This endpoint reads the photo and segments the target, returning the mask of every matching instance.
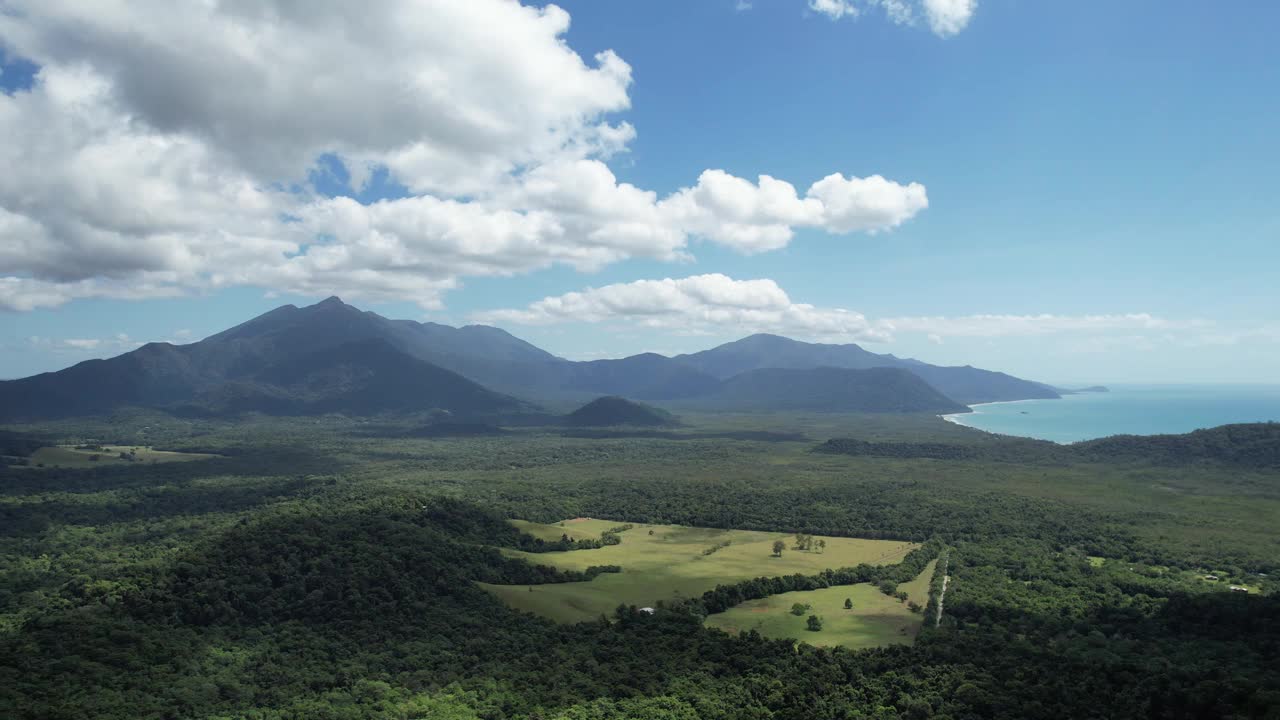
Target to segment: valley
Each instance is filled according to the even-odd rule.
[[[0,720],[1280,720],[1280,219],[1276,199],[1280,145],[1280,2],[1042,2],[1031,0],[579,0],[179,1],[0,0],[0,702]]]
[[[311,320],[344,318],[347,331],[383,321],[330,300],[315,307],[277,311],[200,344],[151,350],[0,386],[11,400],[34,387],[75,401],[44,417],[28,403],[0,434],[0,713],[17,718],[422,718],[601,720],[641,717],[808,719],[816,707],[894,707],[898,717],[1002,718],[1079,717],[1104,704],[1120,716],[1160,714],[1158,708],[1272,707],[1280,571],[1278,425],[1233,424],[1181,435],[1112,437],[1068,446],[989,434],[944,421],[934,411],[957,402],[900,367],[747,369],[705,361],[663,375],[669,389],[713,372],[721,408],[614,393],[581,399],[509,395],[409,353],[388,339],[318,333]],[[646,357],[580,371],[593,388],[649,387],[618,367],[673,367],[674,358]],[[396,324],[399,331],[481,339],[493,359],[536,351],[490,331]],[[79,396],[73,390],[103,364],[128,379]],[[191,374],[151,373],[158,358],[178,358]]]

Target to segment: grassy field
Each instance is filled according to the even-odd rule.
[[[591,581],[531,586],[481,585],[517,609],[533,612],[560,622],[588,621],[612,613],[619,604],[651,606],[661,600],[695,597],[718,585],[763,576],[817,573],[824,569],[861,564],[893,564],[917,546],[907,542],[827,537],[825,552],[792,550],[793,536],[777,533],[636,523],[621,535],[622,543],[598,549],[543,553],[508,552],[511,556],[563,569],[582,570],[594,565],[620,565],[622,573],[600,575]],[[596,538],[601,531],[623,524],[616,521],[582,519],[547,525],[517,523],[522,529],[545,539],[559,538],[568,528]],[[772,557],[771,545],[780,538],[788,543],[781,557]],[[727,541],[727,545],[705,556],[703,551]]]
[[[29,463],[34,467],[78,469],[96,467],[104,465],[118,465],[142,462],[148,463],[181,462],[208,459],[216,456],[207,454],[162,451],[142,446],[102,446],[102,450],[83,450],[67,446],[40,448],[31,455]],[[132,453],[134,459],[126,460],[118,457],[122,453]]]
[[[910,612],[906,604],[884,594],[870,583],[805,591],[785,593],[743,603],[725,612],[708,617],[705,624],[733,633],[754,630],[767,637],[796,639],[817,646],[873,647],[894,644],[911,644],[921,627],[924,615]],[[929,583],[936,565],[936,559],[913,581],[899,586],[915,602],[922,606],[927,605]],[[812,614],[823,619],[823,629],[816,631],[806,630],[807,617]],[[792,614],[791,607],[797,603],[810,605],[811,609],[799,616]],[[852,599],[853,609],[844,609],[845,599]]]

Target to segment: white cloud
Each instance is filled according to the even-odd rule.
[[[791,184],[763,175],[755,184],[716,170],[703,173],[697,184],[667,196],[618,181],[604,161],[627,148],[636,130],[616,116],[630,107],[631,67],[610,50],[585,61],[563,41],[570,17],[556,6],[526,7],[512,0],[390,0],[366,7],[334,2],[111,3],[90,8],[73,0],[10,0],[0,18],[0,46],[40,66],[33,87],[0,98],[0,269],[0,309],[25,310],[60,305],[74,298],[164,296],[236,285],[379,300],[404,299],[432,308],[466,277],[516,274],[560,264],[587,271],[631,257],[686,261],[692,236],[750,253],[782,247],[801,226],[839,234],[891,229],[927,206],[924,186],[872,178],[822,179],[801,199]],[[411,195],[364,206],[346,198],[321,198],[308,188],[307,173],[325,155],[340,158],[358,187],[381,167]]]
[[[662,202],[662,209],[671,215],[676,224],[691,233],[746,252],[757,252],[776,249],[788,245],[796,227],[819,227],[831,233],[844,234],[859,231],[875,232],[895,228],[928,206],[926,188],[918,183],[902,185],[879,176],[860,178],[833,174],[812,184],[802,199],[791,184],[763,174],[755,184],[719,170],[709,170],[702,173],[696,186],[682,190]]]
[[[925,15],[931,30],[939,36],[950,36],[958,33],[966,27],[977,7],[977,0],[923,0]]]
[[[596,131],[607,131],[601,116],[629,107],[630,67],[609,50],[587,63],[561,41],[571,19],[556,5],[535,8],[500,0],[399,0],[366,7],[339,2],[298,3],[287,0],[206,3],[147,1],[87,6],[76,0],[10,0],[12,12],[0,16],[0,34],[13,52],[46,67],[90,66],[120,104],[157,133],[189,135],[231,155],[260,177],[295,178],[309,168],[319,152],[331,151],[359,160],[391,164],[411,187],[447,192],[487,185],[519,162],[539,160],[569,144],[597,142]]]
[[[53,338],[42,336],[31,336],[26,339],[26,348],[59,354],[78,356],[82,359],[108,357],[140,347],[143,343],[132,340],[127,334],[119,333],[114,336],[106,338]]]
[[[1175,321],[1144,313],[1124,314],[1070,315],[1040,314],[1035,315],[985,314],[950,317],[938,316],[886,318],[880,324],[889,331],[925,333],[940,337],[984,337],[1031,336],[1067,332],[1081,332],[1151,330],[1173,330],[1206,327],[1205,321]]]
[[[893,340],[903,335],[918,334],[930,343],[942,345],[948,337],[987,338],[1032,337],[1055,335],[1075,337],[1092,348],[1133,342],[1132,338],[1157,333],[1171,342],[1196,343],[1206,337],[1223,338],[1222,334],[1205,335],[1214,325],[1205,320],[1173,320],[1146,313],[1079,315],[1054,314],[937,316],[870,318],[852,309],[833,307],[823,308],[794,301],[775,281],[768,279],[737,280],[721,274],[706,274],[677,279],[645,280],[614,284],[544,298],[522,309],[500,309],[474,314],[473,321],[534,325],[619,322],[683,333],[741,334],[767,332],[833,342],[873,342]],[[1246,337],[1265,337],[1265,333],[1252,330]],[[1238,342],[1238,333],[1229,338]]]
[[[101,339],[67,339],[62,341],[66,346],[77,349],[88,350],[92,350],[98,347],[101,343]]]
[[[876,175],[867,178],[845,177],[833,173],[810,186],[807,196],[819,201],[823,208],[821,226],[829,232],[842,234],[858,231],[875,232],[895,228],[928,206],[926,188],[917,182],[904,186]]]
[[[736,280],[721,274],[707,274],[678,279],[646,280],[609,285],[542,299],[523,309],[499,310],[476,314],[474,319],[484,322],[528,324],[548,324],[570,322],[596,323],[614,320],[634,322],[642,326],[683,332],[716,331],[789,333],[802,336],[853,341],[876,341],[885,339],[884,331],[872,326],[861,313],[835,308],[826,309],[795,302],[773,281],[768,279]]]
[[[933,33],[941,37],[955,35],[966,27],[977,7],[977,0],[809,0],[808,8],[833,20],[861,17],[865,9],[881,9],[892,23],[903,25],[917,25],[922,18]]]
[[[846,17],[856,17],[860,14],[858,9],[852,0],[809,0],[808,7],[812,10],[827,16],[834,20]]]

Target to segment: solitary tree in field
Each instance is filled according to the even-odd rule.
[[[775,540],[772,546],[773,555],[776,557],[780,557],[782,553],[786,546],[784,541],[780,540]]]
[[[811,605],[800,603],[794,603],[791,609],[792,615],[800,616],[811,609]]]
[[[810,615],[807,620],[806,625],[807,630],[812,631],[819,631],[822,629],[823,625],[822,619],[815,615]]]
[[[844,608],[848,610],[853,609],[853,604],[851,598],[846,598],[844,602]]]
[[[819,553],[825,552],[826,543],[825,539],[817,539],[817,545]]]

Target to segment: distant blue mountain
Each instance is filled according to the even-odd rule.
[[[619,359],[576,362],[559,358],[500,329],[486,326],[455,327],[387,318],[355,308],[334,297],[304,308],[286,305],[196,343],[178,346],[155,342],[111,359],[87,361],[61,371],[0,383],[0,421],[34,420],[101,414],[129,406],[218,415],[252,411],[285,414],[334,412],[365,415],[439,410],[465,417],[534,412],[539,404],[567,408],[603,395],[710,409],[802,409],[863,412],[960,411],[966,403],[1059,397],[1051,387],[996,372],[969,367],[944,367],[868,352],[856,345],[811,344],[772,335],[755,335],[698,353],[671,357],[648,353]],[[892,368],[900,372],[860,374],[844,371]]]

